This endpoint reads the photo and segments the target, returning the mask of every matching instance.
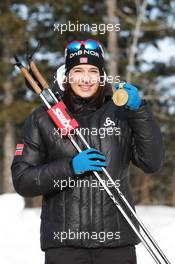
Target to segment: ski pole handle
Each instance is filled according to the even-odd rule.
[[[32,60],[30,63],[30,67],[32,71],[32,72],[35,76],[36,78],[42,86],[44,89],[48,89],[49,87],[48,83],[46,81],[42,75],[41,74],[36,65]]]
[[[41,89],[35,81],[29,72],[22,64],[18,58],[19,57],[15,56],[14,57],[16,61],[16,64],[15,64],[20,70],[22,74],[26,79],[29,83],[33,89],[37,94],[39,94],[43,91]]]
[[[20,70],[25,78],[26,78],[29,83],[32,87],[34,91],[38,94],[39,94],[43,91],[41,89],[32,77],[26,68],[22,67],[21,66]]]
[[[56,97],[49,87],[48,83],[47,82],[44,78],[43,76],[36,65],[32,60],[29,65],[32,72],[37,80],[41,85],[44,90],[42,91],[48,91],[48,92],[51,96],[55,102],[62,101],[62,97],[59,92],[57,95],[58,95],[58,98]]]

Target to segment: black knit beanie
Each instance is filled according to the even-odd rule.
[[[67,74],[74,66],[82,64],[88,64],[93,65],[104,71],[104,60],[102,52],[100,48],[98,48],[94,50],[89,50],[85,49],[84,45],[82,44],[80,49],[79,50],[74,52],[69,52],[71,51],[67,50],[65,60],[65,66],[66,70],[65,74]]]

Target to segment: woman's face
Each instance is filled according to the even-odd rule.
[[[100,82],[100,72],[98,68],[98,67],[91,65],[86,65],[82,64],[84,65],[79,65],[75,66],[70,70],[69,75],[69,82],[71,86],[71,87],[75,94],[83,98],[87,98],[93,96],[96,92],[99,86]]]

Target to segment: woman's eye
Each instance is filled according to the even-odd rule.
[[[99,72],[97,70],[93,70],[90,72],[97,73]]]

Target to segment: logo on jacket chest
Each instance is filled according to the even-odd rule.
[[[103,120],[103,126],[102,124],[100,130],[103,131],[104,131],[105,136],[113,136],[111,135],[119,136],[121,134],[121,130],[119,126],[118,125],[115,121],[110,118],[112,117],[106,117],[104,122]]]
[[[111,118],[110,117],[106,117],[106,119],[104,123],[104,126],[107,127],[111,126],[115,126],[115,122],[111,120]]]

